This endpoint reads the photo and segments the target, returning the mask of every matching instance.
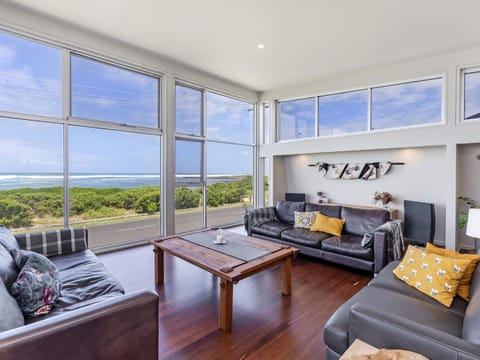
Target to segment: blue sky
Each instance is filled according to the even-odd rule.
[[[94,62],[75,55],[71,57],[72,115],[79,118],[98,120],[150,127],[156,127],[158,123],[158,101],[159,82],[156,78],[99,62]],[[61,50],[16,37],[0,33],[0,110],[61,118],[63,101],[61,97],[62,79]],[[71,126],[69,130],[69,160],[70,172],[111,173],[158,173],[160,169],[160,137],[158,136]],[[0,172],[6,173],[11,172],[63,172],[63,125],[0,118]],[[253,105],[248,103],[207,92],[207,135],[211,139],[244,143],[253,144]],[[252,173],[253,157],[251,147],[210,143],[208,147],[208,172],[225,174]],[[199,92],[183,88],[177,95],[177,117],[179,131],[200,135],[199,116],[201,112],[201,98],[197,98]],[[177,155],[178,173],[198,172],[197,151],[192,158],[192,152],[187,149]]]
[[[371,113],[373,129],[382,129],[440,122],[442,113],[442,79],[433,79],[432,80],[422,81],[372,88],[372,96]],[[323,96],[319,96],[319,124],[320,136],[324,136],[364,131],[368,130],[368,90],[355,91]],[[280,140],[315,136],[315,97],[296,100],[280,102]],[[475,101],[480,98],[480,75],[475,79],[471,79],[472,84],[467,83],[470,96],[466,100],[467,109],[477,109],[480,113],[479,101]]]

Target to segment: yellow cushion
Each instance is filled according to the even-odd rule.
[[[428,253],[424,250],[410,245],[407,250],[403,259],[399,265],[392,271],[399,279],[448,307],[450,307],[457,290],[458,284],[470,262],[470,260],[453,259],[430,253]]]
[[[301,228],[310,229],[314,222],[317,214],[319,213],[317,212],[301,212],[295,211],[294,214],[294,220],[295,218],[294,227],[297,228]]]
[[[430,243],[426,243],[426,252],[435,254],[450,258],[467,260],[471,261],[459,283],[457,291],[457,295],[467,301],[470,301],[469,293],[470,291],[470,285],[475,269],[477,265],[480,260],[480,255],[472,254],[462,254],[455,251],[447,249],[439,248],[434,245]]]
[[[315,221],[313,225],[310,230],[313,231],[319,231],[327,233],[333,235],[340,236],[342,232],[343,226],[345,222],[345,219],[340,219],[326,216],[320,213],[316,215]]]

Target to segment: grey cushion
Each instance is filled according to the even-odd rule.
[[[322,242],[322,248],[323,250],[332,252],[348,256],[369,260],[373,260],[373,248],[371,247],[365,248],[361,246],[361,241],[363,237],[358,235],[342,234],[340,237],[332,236]]]
[[[314,211],[320,212],[322,214],[326,216],[337,218],[340,218],[341,208],[341,206],[335,205],[318,204],[312,203],[306,203],[305,207],[305,211],[309,212]]]
[[[0,280],[0,332],[19,327],[24,325],[24,318],[21,310],[18,304],[14,298],[10,294],[7,290],[2,280]]]
[[[302,212],[306,211],[305,210],[305,202],[301,202],[283,201],[283,200],[277,202],[275,209],[277,217],[280,221],[289,224],[294,224],[294,211]]]
[[[272,222],[268,222],[258,225],[256,225],[252,226],[252,233],[260,235],[272,237],[280,239],[280,235],[283,231],[287,230],[292,229],[292,225],[287,224],[275,221],[270,221]]]
[[[15,249],[19,250],[21,248],[20,247],[16,239],[5,226],[0,226],[0,244],[2,245],[10,252]]]
[[[50,258],[57,268],[62,282],[62,289],[60,297],[55,305],[54,313],[59,311],[63,312],[75,308],[73,305],[78,303],[87,301],[107,295],[116,296],[124,294],[124,290],[121,285],[90,250],[85,250],[67,255],[63,255]]]
[[[7,250],[7,249],[0,244],[0,277],[3,281],[9,290],[11,286],[15,281],[19,272],[19,270],[11,254]]]
[[[350,315],[350,308],[357,303],[367,304],[374,307],[379,311],[385,313],[393,313],[405,319],[428,326],[437,330],[456,337],[461,337],[463,317],[450,312],[446,307],[439,304],[432,304],[385,289],[371,286],[367,286],[338,308],[325,325],[324,338],[326,345],[337,353],[343,353],[349,345],[348,331]]]
[[[390,214],[387,210],[381,209],[368,209],[356,208],[342,207],[341,214],[341,218],[345,219],[345,224],[343,229],[343,233],[353,234],[362,236],[366,233],[374,232],[376,228],[377,228],[389,220]]]
[[[281,233],[281,239],[287,241],[316,248],[321,248],[322,242],[325,239],[331,236],[331,235],[321,232],[313,232],[307,229],[299,228],[295,228],[290,230],[286,230]]]

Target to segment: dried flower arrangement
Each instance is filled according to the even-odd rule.
[[[384,207],[386,207],[389,203],[394,201],[394,199],[392,195],[388,192],[381,192],[375,191],[373,198],[373,202],[376,203],[381,202]]]

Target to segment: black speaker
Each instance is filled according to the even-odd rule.
[[[428,242],[433,243],[435,230],[435,209],[434,204],[407,200],[404,200],[404,236],[409,243],[424,245]]]
[[[285,193],[285,201],[301,202],[305,202],[306,198],[306,194],[304,193]]]

